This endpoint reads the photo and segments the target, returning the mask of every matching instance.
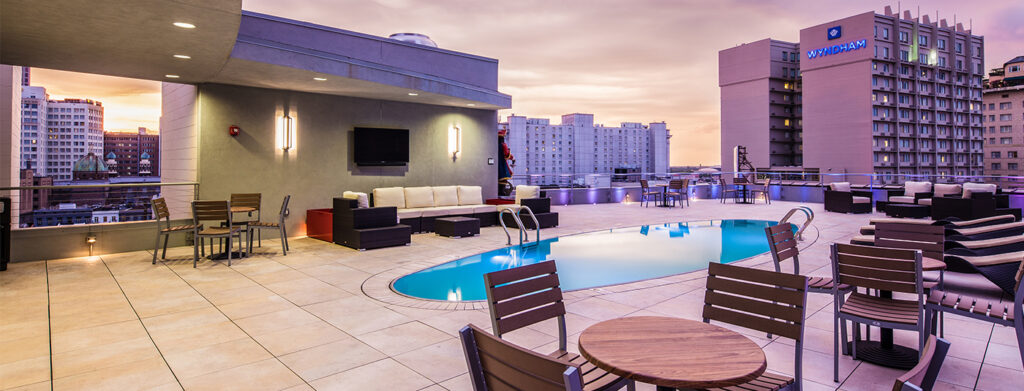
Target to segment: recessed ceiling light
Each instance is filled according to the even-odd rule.
[[[314,77],[313,79],[317,81],[325,81],[328,79],[321,77]]]
[[[193,24],[185,22],[174,22],[173,25],[177,27],[188,29],[194,29],[196,26]]]
[[[180,54],[176,54],[172,57],[179,59],[191,59],[191,56]]]
[[[467,104],[467,106],[471,106],[472,108],[472,106],[476,106],[476,105],[472,103],[468,103],[470,104]]]
[[[416,96],[420,95],[418,93],[410,92],[407,94],[410,96]]]
[[[174,74],[169,74],[165,75],[166,78],[170,78],[175,79],[179,78],[181,76]]]

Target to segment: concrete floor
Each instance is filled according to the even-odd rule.
[[[302,389],[471,390],[457,331],[468,322],[490,329],[487,311],[481,304],[444,304],[404,298],[386,289],[391,276],[503,246],[506,238],[500,227],[483,228],[479,237],[453,239],[427,234],[414,235],[410,246],[360,252],[312,239],[293,239],[290,254],[282,257],[275,239],[265,240],[257,255],[232,264],[204,260],[193,270],[190,248],[172,248],[166,261],[150,265],[151,251],[11,264],[9,271],[0,273],[0,390],[241,389]],[[649,281],[574,292],[566,296],[571,351],[580,332],[598,321],[630,315],[667,315],[699,320],[706,272],[696,272]],[[948,315],[945,337],[953,343],[936,390],[1020,390],[1024,375],[1012,329]],[[644,208],[636,204],[609,204],[556,207],[562,226],[542,231],[545,237],[644,224],[728,218],[780,219],[796,203],[775,202],[771,205],[725,205],[702,199],[686,209]],[[810,294],[803,365],[805,390],[888,390],[899,371],[841,357],[841,383],[832,383],[832,305],[828,295]],[[830,275],[828,244],[848,241],[871,216],[826,213],[820,204],[811,204],[818,215],[803,244],[801,271],[809,275]],[[771,371],[793,374],[792,342],[765,339],[763,334],[734,327],[764,347]],[[557,347],[557,331],[552,321],[511,332],[506,338],[527,348],[547,352]],[[763,255],[738,263],[745,266],[770,267],[770,256]],[[896,331],[897,342],[913,346],[917,342],[913,333]]]

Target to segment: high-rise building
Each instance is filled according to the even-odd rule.
[[[50,177],[59,182],[71,181],[73,164],[91,152],[100,157],[103,152],[103,108],[101,102],[88,99],[75,99],[49,100],[44,87],[27,86],[22,88],[22,168],[31,168],[41,175]]]
[[[31,76],[30,67],[22,67],[22,76],[21,85],[24,86],[30,86],[31,84]]]
[[[50,189],[23,189],[20,193],[20,203],[19,214],[29,213],[37,209],[44,209],[50,207]],[[53,182],[52,178],[43,176],[36,176],[32,169],[22,169],[20,172],[20,186],[24,187],[39,186],[52,186]]]
[[[529,182],[535,184],[548,184],[564,186],[572,184],[585,185],[587,180],[585,174],[609,174],[618,169],[665,175],[669,172],[669,140],[671,136],[665,122],[655,122],[645,125],[626,121],[618,126],[606,126],[594,123],[594,114],[563,114],[561,124],[553,125],[546,119],[512,115],[507,118],[507,122],[499,123],[499,130],[507,130],[506,142],[516,159],[515,175],[531,175]]]
[[[137,132],[104,132],[104,155],[105,163],[109,170],[111,176],[125,177],[136,176],[159,176],[159,135],[148,131],[146,127],[139,127]]]
[[[732,171],[733,151],[738,144],[746,147],[749,159],[757,169],[793,169],[795,165],[800,171],[839,174],[881,174],[875,181],[896,182],[905,179],[895,174],[948,175],[979,175],[983,173],[981,97],[984,40],[958,23],[951,27],[945,20],[932,21],[927,14],[913,17],[908,10],[901,16],[886,6],[884,14],[865,13],[803,29],[798,43],[764,40],[720,51],[719,77],[722,103],[722,170]],[[867,176],[847,176],[837,180],[868,181]]]
[[[1019,56],[990,71],[989,78],[985,81],[983,100],[986,148],[986,175],[1009,176],[1021,176],[1024,172],[1021,168],[1024,163],[1024,56]],[[1001,178],[1002,185],[1018,187],[1024,186],[1024,181]]]

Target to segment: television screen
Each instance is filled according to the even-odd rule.
[[[357,126],[354,130],[354,162],[359,165],[406,165],[409,161],[409,129],[364,128]]]

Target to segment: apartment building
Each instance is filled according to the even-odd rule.
[[[89,99],[74,99],[50,100],[44,87],[27,86],[22,88],[21,168],[26,169],[33,169],[37,174],[50,177],[59,182],[72,180],[72,171],[74,163],[88,154],[103,155],[103,103]]]
[[[986,155],[984,159],[987,175],[1008,176],[1024,176],[1024,172],[1021,168],[1024,163],[1024,56],[1019,56],[990,71],[984,85],[983,104],[984,108],[985,142]],[[1024,187],[1024,178],[1016,179],[1000,178],[1003,186]]]

